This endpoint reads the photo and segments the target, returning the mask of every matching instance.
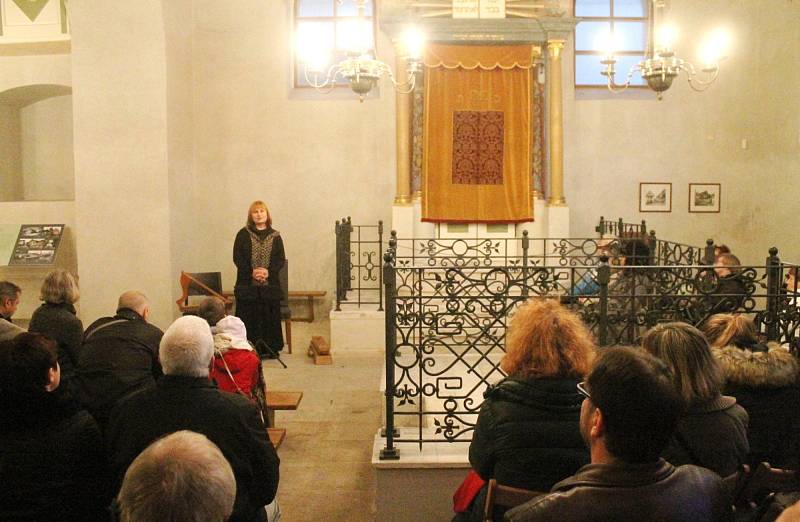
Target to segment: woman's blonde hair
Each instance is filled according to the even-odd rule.
[[[687,406],[701,404],[719,396],[724,382],[723,372],[712,355],[708,342],[702,333],[695,327],[685,323],[671,322],[656,325],[645,334],[642,340],[643,349],[665,362],[672,372],[677,389]]]
[[[80,294],[77,280],[69,271],[62,269],[56,269],[47,275],[42,285],[40,293],[40,300],[47,303],[58,304],[63,303],[74,304],[79,298]]]
[[[272,226],[272,221],[270,212],[267,206],[262,200],[257,200],[250,204],[248,211],[247,218],[247,225],[254,228],[255,224],[252,218],[252,212],[258,208],[262,208],[266,211],[267,215],[267,219],[266,224],[268,228]]]
[[[709,318],[703,325],[702,330],[712,347],[725,347],[731,345],[741,348],[749,348],[758,343],[757,332],[754,321],[750,318],[746,316],[738,314],[716,314]]]
[[[515,374],[525,377],[546,377],[550,376],[581,377],[588,373],[594,356],[595,346],[591,333],[579,317],[562,306],[557,301],[534,298],[521,305],[511,319],[507,340],[507,350],[500,367],[509,375]]]

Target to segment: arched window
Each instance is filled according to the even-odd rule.
[[[600,63],[604,54],[597,44],[610,33],[614,34],[616,65],[616,81],[623,84],[631,67],[643,59],[646,47],[647,29],[648,0],[575,0],[574,7],[575,16],[581,18],[575,30],[575,87],[594,87],[607,85],[606,77],[601,75],[604,66]],[[636,86],[645,85],[640,75],[636,72],[631,79],[631,85]]]
[[[314,45],[321,45],[331,50],[327,67],[342,60],[346,57],[346,49],[351,48],[353,35],[361,34],[360,27],[355,29],[354,24],[358,23],[358,4],[353,0],[343,0],[340,4],[339,0],[294,0],[294,19],[295,43],[314,41]],[[368,0],[365,5],[364,19],[367,33],[369,51],[374,54],[375,45],[374,16],[373,0]],[[304,66],[296,49],[294,56],[294,87],[308,87],[304,72]]]

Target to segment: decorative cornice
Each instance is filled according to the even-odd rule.
[[[553,17],[524,19],[518,18],[490,19],[421,18],[413,15],[391,16],[381,15],[380,20],[380,28],[393,39],[399,37],[408,26],[414,24],[425,36],[427,41],[442,43],[534,43],[569,38],[579,20],[575,18],[561,17]]]

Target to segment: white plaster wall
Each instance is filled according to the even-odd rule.
[[[708,236],[729,245],[747,263],[762,263],[770,246],[778,245],[786,255],[800,261],[800,249],[792,239],[793,213],[800,192],[795,186],[800,167],[800,80],[796,68],[788,65],[800,63],[800,5],[780,0],[751,2],[673,0],[671,14],[684,37],[695,39],[677,46],[680,55],[694,61],[700,34],[719,25],[728,25],[734,37],[730,58],[723,62],[719,80],[704,93],[694,93],[680,77],[660,102],[642,93],[615,95],[602,92],[578,93],[573,89],[571,48],[565,59],[565,147],[566,197],[571,207],[572,235],[591,234],[600,215],[637,222],[643,219],[663,238],[702,245]],[[638,189],[641,181],[668,181],[673,183],[673,210],[671,214],[638,213]],[[688,182],[722,182],[722,211],[718,214],[688,214]],[[748,139],[748,149],[741,149],[742,139]]]
[[[139,288],[150,297],[155,325],[166,327],[172,318],[171,288],[173,279],[170,269],[170,233],[167,155],[167,95],[165,41],[161,1],[145,0],[137,2],[98,2],[90,0],[72,0],[70,4],[72,39],[72,62],[76,195],[75,199],[78,258],[82,289],[84,320],[91,320],[113,312],[120,292]]]
[[[291,87],[291,1],[242,0],[235,2],[193,1],[192,60],[192,92],[187,94],[185,80],[177,80],[170,86],[192,101],[191,115],[181,114],[182,124],[177,118],[170,121],[194,134],[192,174],[181,175],[181,188],[172,192],[173,209],[185,217],[172,219],[181,247],[173,251],[174,279],[180,267],[188,271],[222,270],[224,287],[231,288],[236,277],[231,252],[235,233],[244,225],[248,204],[258,198],[268,202],[276,228],[281,231],[290,263],[290,287],[301,289],[326,289],[331,296],[334,285],[334,220],[351,214],[355,223],[376,223],[379,218],[388,222],[394,190],[394,93],[386,88],[378,98],[359,103],[355,97],[295,92]],[[168,53],[179,63],[177,77],[186,77],[184,51],[172,50]],[[387,60],[393,60],[388,42],[381,40],[380,49]],[[177,147],[183,152],[177,153],[185,166],[187,144]]]
[[[23,182],[21,172],[20,137],[20,119],[18,107],[0,104],[0,201],[13,201],[22,199],[23,193]]]
[[[40,84],[46,84],[71,86],[71,58],[69,54],[38,54],[34,52],[30,54],[21,54],[5,55],[4,49],[0,47],[0,92],[22,86]]]
[[[24,200],[74,200],[74,171],[72,125],[72,95],[48,98],[26,106],[20,109],[21,144],[21,154]]]

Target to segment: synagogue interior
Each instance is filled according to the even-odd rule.
[[[19,286],[11,323],[33,333],[48,274],[60,269],[71,274],[81,293],[72,311],[85,329],[100,317],[112,316],[126,291],[142,292],[149,304],[146,321],[162,331],[215,295],[252,330],[234,302],[241,303],[237,231],[248,230],[246,263],[255,262],[259,207],[282,241],[283,264],[253,285],[280,292],[278,346],[255,347],[266,388],[264,412],[281,465],[276,497],[283,522],[322,520],[436,521],[454,518],[453,495],[472,468],[485,479],[473,460],[485,391],[509,375],[509,347],[531,300],[548,298],[585,323],[586,337],[599,355],[608,346],[638,346],[661,323],[684,322],[702,330],[716,313],[751,319],[759,341],[797,355],[800,325],[796,279],[800,247],[791,231],[800,194],[800,5],[797,0],[222,0],[0,0],[0,279]],[[731,270],[742,289],[722,284],[719,246],[737,259]],[[279,255],[270,239],[265,259]],[[576,291],[590,279],[596,289]]]

